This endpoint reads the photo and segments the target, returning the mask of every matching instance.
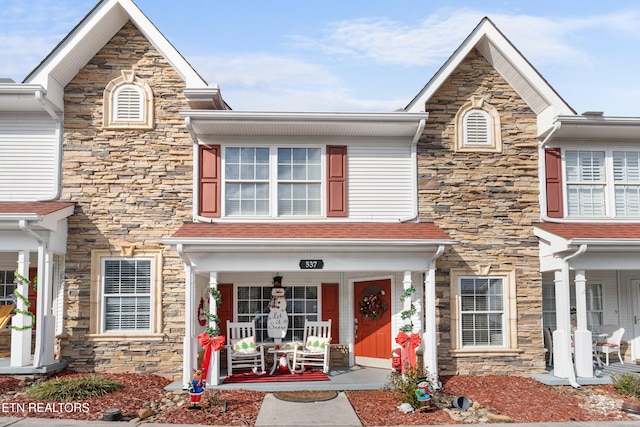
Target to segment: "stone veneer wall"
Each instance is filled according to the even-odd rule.
[[[65,336],[61,339],[62,355],[75,370],[119,372],[153,372],[175,380],[182,376],[182,346],[184,331],[184,275],[183,264],[179,256],[161,243],[162,238],[169,236],[186,220],[192,217],[192,141],[178,112],[189,108],[182,91],[186,85],[165,59],[129,21],[112,39],[76,76],[65,89],[65,118],[63,172],[63,199],[76,202],[75,214],[69,219],[68,254],[66,258],[66,299]],[[162,341],[133,340],[99,341],[88,338],[90,321],[91,250],[110,249],[119,254],[121,242],[135,244],[137,249],[163,249],[162,318]],[[107,83],[121,75],[121,70],[130,70],[136,66],[136,75],[148,82],[154,94],[155,126],[154,130],[102,130],[103,91]]]
[[[506,374],[523,375],[543,371],[545,366],[541,324],[541,276],[539,271],[538,242],[533,233],[532,222],[539,219],[537,139],[536,116],[513,89],[477,51],[473,50],[429,101],[425,107],[430,116],[418,145],[419,209],[421,219],[431,221],[461,243],[446,250],[437,263],[436,301],[437,305],[438,359],[440,374]],[[450,289],[450,270],[461,268],[475,269],[488,264],[493,269],[515,270],[517,299],[517,347],[523,352],[515,356],[498,356],[489,352],[481,356],[454,356],[451,352],[451,312]],[[475,95],[480,95],[499,111],[502,127],[503,153],[456,153],[454,136],[456,112]]]

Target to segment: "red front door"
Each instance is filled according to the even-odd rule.
[[[356,363],[366,365],[376,365],[375,361],[370,359],[382,359],[378,362],[384,364],[388,363],[390,354],[392,349],[391,328],[391,315],[392,311],[391,296],[391,279],[384,279],[360,282],[354,283],[355,293],[355,349]],[[361,304],[364,298],[370,297],[374,294],[378,299],[386,304],[386,308],[382,313],[379,318],[372,318],[371,311],[368,319],[361,311]]]

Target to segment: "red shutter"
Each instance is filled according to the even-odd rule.
[[[206,217],[221,217],[220,198],[220,190],[221,186],[220,177],[220,145],[200,145],[199,150],[199,214]]]
[[[233,321],[233,309],[234,305],[233,284],[218,284],[218,289],[221,295],[221,303],[218,307],[217,315],[218,315],[220,321],[219,326],[222,335],[226,336],[227,332],[227,321]]]
[[[327,217],[346,217],[348,214],[347,191],[347,146],[327,146]]]
[[[545,148],[545,164],[546,186],[547,216],[553,218],[561,218],[565,215],[563,213],[562,182],[562,173],[561,150],[558,148]]]
[[[323,283],[321,288],[322,302],[322,320],[332,320],[331,327],[332,344],[340,344],[339,327],[340,323],[339,308],[339,285],[336,283]]]

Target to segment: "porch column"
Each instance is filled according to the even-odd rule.
[[[207,384],[213,384],[217,385],[220,384],[220,352],[218,349],[213,355],[208,372]],[[211,292],[209,292],[209,310],[210,314],[217,316],[218,307],[217,306],[216,301]],[[210,272],[209,287],[211,291],[218,289],[218,276],[217,272]],[[214,328],[217,326],[219,327],[222,335],[222,325],[216,325],[215,322],[210,320],[209,322],[209,326]]]
[[[185,261],[185,312],[184,316],[185,326],[185,332],[183,346],[183,384],[187,384],[191,381],[197,361],[197,351],[194,351],[195,341],[193,322],[194,316],[194,294],[193,290],[194,282],[191,264]]]
[[[10,363],[11,367],[17,367],[26,366],[31,364],[31,354],[32,328],[21,330],[11,329],[11,340]],[[19,251],[18,258],[18,266],[17,271],[23,277],[28,278],[29,274],[29,263],[30,255],[28,250]],[[11,322],[12,326],[19,328],[29,325],[32,321],[31,317],[21,314],[17,314],[12,317]],[[29,290],[29,285],[17,279],[17,292],[26,297],[28,296]],[[29,307],[22,301],[18,298],[16,305],[18,309],[26,311]]]
[[[37,276],[38,280],[37,289],[38,289],[36,303],[36,322],[35,341],[34,364],[36,368],[54,364],[55,326],[55,321],[52,314],[52,277],[53,273],[52,258],[52,254],[45,244],[41,243],[38,249],[38,263]]]
[[[568,277],[568,272],[566,280],[562,270],[556,270],[554,280],[556,297],[556,320],[557,328],[553,333],[554,371],[554,375],[561,378],[569,378],[572,373],[570,372],[573,368],[571,357],[570,314],[570,299]]]
[[[586,286],[585,270],[577,270],[575,276],[576,302],[577,327],[574,333],[574,357],[576,369],[576,373],[578,377],[593,378],[593,356],[592,333],[587,328]]]
[[[436,317],[435,278],[435,263],[432,262],[427,272],[425,272],[424,285],[424,302],[425,312],[423,341],[424,345],[423,354],[423,366],[428,369],[429,373],[437,375],[438,371],[437,348],[436,323]]]

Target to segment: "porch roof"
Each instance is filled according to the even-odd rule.
[[[407,240],[434,241],[445,244],[450,244],[454,243],[450,236],[432,223],[425,222],[409,223],[322,222],[308,222],[300,223],[294,222],[250,223],[199,223],[191,222],[183,224],[173,235],[171,239],[283,239],[323,239],[366,240]]]
[[[606,223],[536,223],[535,226],[550,233],[554,234],[568,240],[574,240],[574,243],[583,243],[575,240],[587,240],[591,241],[599,239],[610,240],[619,240],[623,241],[636,240],[640,240],[640,223],[614,223],[610,222]]]
[[[42,216],[47,215],[74,205],[75,204],[72,202],[50,201],[30,202],[6,201],[8,202],[0,202],[0,216],[11,215],[29,215],[29,214]]]

